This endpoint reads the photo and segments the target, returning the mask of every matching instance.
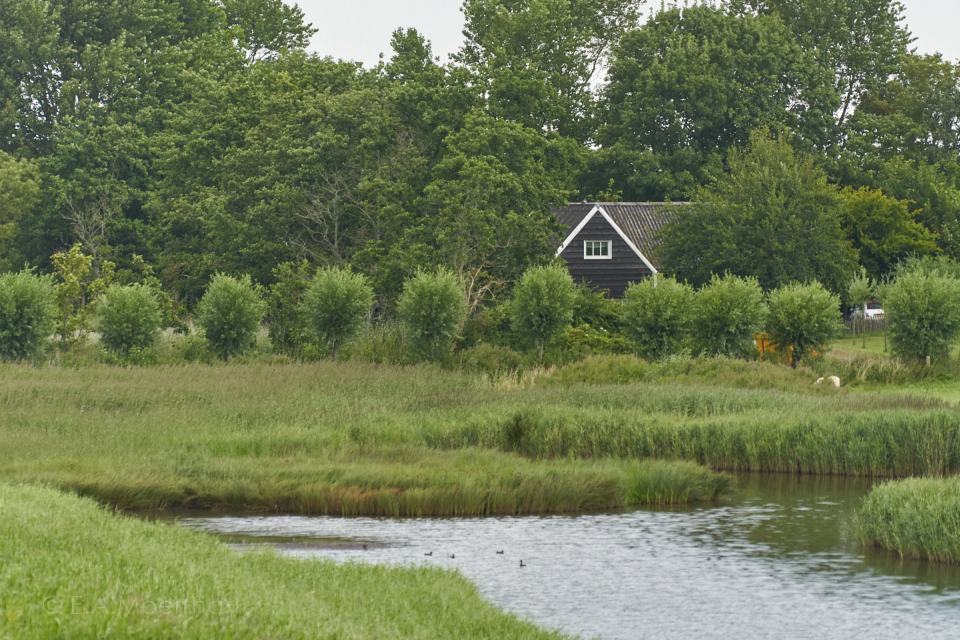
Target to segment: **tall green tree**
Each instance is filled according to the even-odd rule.
[[[772,289],[791,282],[819,280],[835,293],[844,290],[855,265],[856,255],[841,226],[842,211],[839,193],[809,156],[798,155],[785,138],[774,139],[762,132],[754,132],[748,148],[731,153],[729,172],[713,184],[699,191],[694,205],[679,210],[675,221],[665,227],[660,253],[663,264],[681,278],[696,284],[708,283],[712,275],[726,272],[744,276],[756,276],[764,289]]]
[[[32,210],[39,201],[40,193],[39,171],[35,164],[24,160],[19,160],[0,150],[0,272],[11,268],[13,260],[13,247],[9,245],[18,223],[24,215]]]

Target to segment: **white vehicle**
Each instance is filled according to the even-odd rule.
[[[862,307],[855,310],[854,315],[860,317],[870,320],[875,319],[882,319],[885,315],[884,310],[881,303],[877,301],[871,301],[864,304]]]

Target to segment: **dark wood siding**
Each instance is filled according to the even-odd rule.
[[[566,262],[574,280],[586,283],[596,289],[608,291],[610,296],[617,298],[622,297],[628,285],[651,275],[651,271],[599,212],[584,227],[560,255]],[[584,240],[607,240],[611,242],[612,259],[584,259]]]

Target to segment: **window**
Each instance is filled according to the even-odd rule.
[[[605,240],[586,240],[584,243],[584,259],[612,259],[611,245],[611,241]]]

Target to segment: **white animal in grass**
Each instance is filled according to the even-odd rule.
[[[832,385],[833,387],[838,388],[841,386],[841,379],[837,376],[831,376],[827,377],[821,377],[816,380],[815,384],[820,385],[825,382]]]

